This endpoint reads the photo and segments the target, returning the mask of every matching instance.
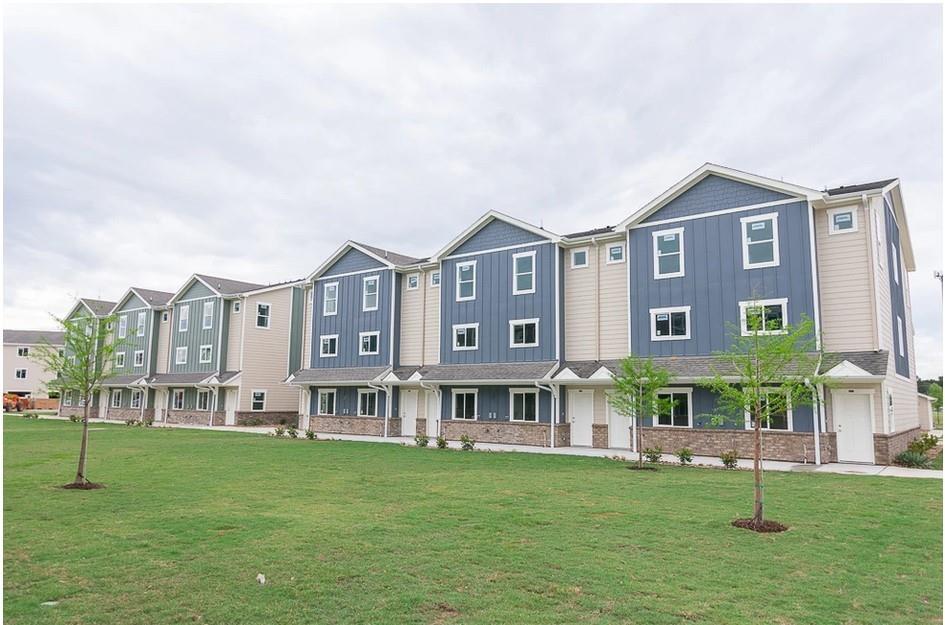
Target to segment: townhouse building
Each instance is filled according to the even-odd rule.
[[[64,318],[68,321],[83,323],[87,323],[88,332],[97,334],[99,325],[104,322],[116,304],[115,302],[88,298],[79,298]],[[105,404],[101,400],[101,392],[94,392],[91,398],[82,397],[77,391],[66,391],[61,395],[58,413],[61,416],[83,415],[85,403],[89,401],[92,408],[89,416],[105,418]],[[66,357],[70,356],[66,347]]]
[[[35,400],[49,400],[47,384],[55,377],[55,372],[48,372],[44,366],[33,358],[36,350],[46,345],[60,348],[64,348],[64,333],[53,331],[4,329],[3,334],[3,392],[31,398]],[[37,406],[51,405],[55,408],[55,400],[50,404],[40,401]]]

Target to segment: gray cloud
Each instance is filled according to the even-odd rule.
[[[413,7],[111,6],[9,7],[5,22],[4,297],[6,326],[49,327],[48,311],[64,314],[76,294],[116,298],[131,284],[174,291],[194,270],[268,283],[306,274],[348,237],[419,255],[431,253],[484,211],[496,208],[561,232],[615,223],[707,160],[815,187],[901,176],[918,263],[912,282],[919,374],[941,374],[941,299],[931,271],[942,267],[942,39],[940,6],[417,6]]]

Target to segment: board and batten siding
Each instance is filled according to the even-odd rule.
[[[220,335],[221,309],[222,298],[214,296],[175,303],[171,331],[171,348],[169,354],[169,373],[182,373],[211,372],[217,371],[221,352],[219,342]],[[202,314],[204,302],[213,302],[213,316],[212,327],[206,330],[202,328]],[[212,357],[210,363],[199,363],[199,351],[200,345],[212,345]],[[179,321],[181,307],[190,305],[188,321],[188,329],[183,332],[179,331]],[[176,348],[182,346],[187,346],[187,363],[180,365],[176,364]]]
[[[311,285],[306,285],[304,292],[304,296],[305,302],[303,324],[303,368],[312,368],[312,358],[313,304],[313,299],[314,291]]]
[[[460,386],[442,386],[441,407],[441,418],[445,421],[452,420],[453,414],[453,389],[477,389],[477,422],[510,422],[511,396],[510,389],[534,391],[536,387],[530,387],[526,385],[518,386],[508,386],[502,385],[474,387],[464,385]],[[551,394],[545,390],[538,390],[538,423],[551,423]]]
[[[743,182],[730,179],[714,174],[710,174],[664,205],[657,211],[644,219],[643,223],[696,215],[702,213],[789,199],[791,196],[775,191]]]
[[[823,348],[828,351],[863,351],[876,349],[875,322],[876,306],[871,268],[872,260],[869,231],[872,225],[860,203],[844,207],[835,207],[839,210],[855,210],[858,227],[856,232],[829,233],[830,215],[834,209],[815,211],[815,224]]]
[[[879,338],[879,349],[888,350],[891,355],[895,348],[893,340],[893,330],[891,320],[890,277],[887,256],[887,239],[884,201],[882,197],[877,196],[870,198],[870,226],[873,233],[872,238],[875,275],[874,285],[875,295],[877,299],[877,327]]]
[[[564,250],[564,331],[565,357],[569,360],[593,360],[623,358],[628,354],[627,327],[627,262],[607,263],[607,249],[614,245],[626,246],[623,240],[588,244],[588,266],[583,268],[571,268],[570,250]]]
[[[245,334],[243,340],[243,363],[240,381],[241,389],[238,411],[251,411],[251,390],[266,390],[266,411],[295,411],[298,407],[298,389],[281,383],[288,376],[288,361],[291,329],[292,297],[293,287],[279,289],[245,297],[243,311],[238,315],[248,315],[245,320]],[[256,325],[256,310],[259,303],[270,304],[270,328],[261,328]]]
[[[150,333],[153,326],[153,311],[140,299],[132,293],[116,313],[113,330],[109,339],[121,343],[115,347],[115,354],[124,353],[124,366],[119,368],[112,363],[111,375],[126,375],[135,374],[146,375],[149,370],[149,357],[148,350]],[[137,321],[139,313],[144,313],[145,321],[145,328],[143,334],[137,335]],[[118,327],[123,317],[126,321],[126,336],[123,340],[117,338]],[[142,366],[134,367],[134,351],[144,351],[144,360]]]
[[[891,202],[886,200],[884,213],[886,225],[886,256],[889,269],[888,274],[890,293],[890,322],[893,334],[893,344],[896,348],[893,352],[896,372],[905,377],[910,377],[913,371],[910,365],[909,356],[911,352],[905,302],[905,285],[907,281],[907,272],[902,257],[902,250],[900,242],[900,230],[894,214]],[[898,329],[898,321],[901,317],[903,325],[903,343],[899,346]],[[899,280],[896,282],[897,268]]]

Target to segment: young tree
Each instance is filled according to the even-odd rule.
[[[628,356],[621,361],[619,374],[612,375],[615,387],[609,397],[610,404],[618,413],[635,419],[636,445],[638,456],[638,467],[643,467],[642,426],[645,418],[653,417],[672,408],[672,400],[659,397],[658,391],[668,386],[672,379],[669,372],[655,364],[651,359]]]
[[[64,330],[64,348],[54,346],[45,341],[35,352],[34,359],[43,365],[49,372],[56,372],[56,377],[47,384],[48,389],[59,393],[61,398],[65,393],[75,393],[84,401],[82,435],[76,475],[74,481],[66,486],[70,488],[93,488],[99,486],[90,482],[86,476],[86,463],[88,443],[88,430],[89,414],[93,396],[102,390],[102,383],[107,378],[117,350],[124,345],[124,340],[111,340],[109,329],[115,320],[114,316],[103,318],[55,319]]]
[[[772,418],[800,405],[811,405],[815,402],[816,386],[827,382],[825,377],[815,374],[819,361],[812,323],[806,318],[796,326],[784,325],[776,311],[768,311],[761,306],[747,309],[747,336],[742,336],[741,327],[731,327],[731,344],[728,350],[717,354],[721,362],[721,370],[716,367],[713,377],[701,380],[699,384],[715,393],[718,398],[718,413],[711,416],[716,426],[727,419],[744,425],[746,420],[753,431],[754,511],[750,524],[752,529],[761,529],[765,526],[764,503],[762,428],[771,424]]]

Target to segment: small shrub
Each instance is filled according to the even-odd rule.
[[[676,451],[675,454],[681,465],[687,465],[691,463],[693,459],[693,451],[689,448],[685,447]]]
[[[471,451],[474,449],[476,441],[465,434],[460,437],[461,449],[464,451]]]
[[[895,457],[894,462],[900,466],[916,468],[929,468],[931,463],[927,456],[923,453],[916,452],[911,450],[902,452]]]
[[[123,422],[125,422],[126,426],[135,426],[138,424],[138,420],[133,418],[129,418],[131,419],[127,419]]]
[[[80,423],[82,420],[82,416],[75,414],[73,414],[69,416],[69,420],[74,423]]]
[[[286,431],[284,427],[280,426],[276,427],[273,433],[274,437],[283,437]]]
[[[728,469],[733,469],[737,468],[737,453],[733,450],[728,451],[720,453],[720,459],[724,467]]]
[[[309,440],[315,440],[316,438],[316,433],[312,430],[306,430],[305,435]]]
[[[289,437],[294,439],[298,438],[299,435],[298,430],[295,426],[289,426],[287,430],[287,433]]]
[[[22,413],[22,417],[28,419],[38,419],[39,415],[35,413],[28,412],[23,414]]]
[[[146,427],[151,427],[153,424],[153,418],[146,418],[142,421],[142,425]]]
[[[436,439],[436,444],[439,449],[444,449],[448,447],[447,440],[442,436],[438,436]]]
[[[921,437],[914,439],[908,446],[908,451],[925,455],[929,451],[933,449],[938,445],[939,441],[938,437],[930,433],[926,433]]]
[[[656,463],[660,462],[662,454],[662,449],[659,447],[655,447],[653,448],[645,448],[643,451],[643,455],[646,461],[650,463]]]
[[[420,447],[427,447],[429,444],[429,437],[424,434],[417,434],[414,439],[417,446]]]

